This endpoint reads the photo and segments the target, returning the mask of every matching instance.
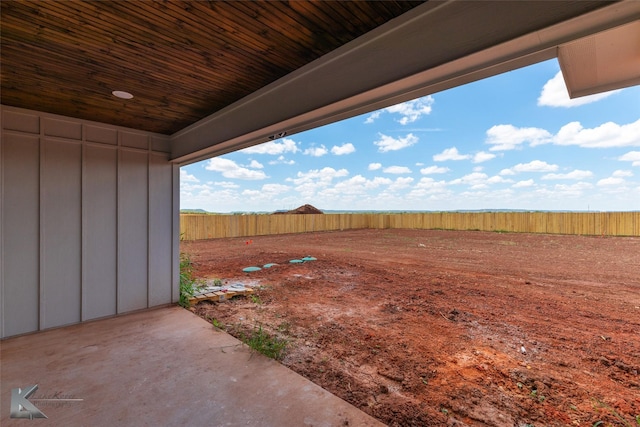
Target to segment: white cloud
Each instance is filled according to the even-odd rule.
[[[349,194],[361,194],[365,193],[367,189],[366,185],[368,181],[366,178],[361,175],[356,175],[346,180],[339,182],[334,187],[323,192],[326,195],[338,195],[338,194],[343,196]]]
[[[392,180],[388,178],[384,177],[376,177],[372,180],[367,181],[367,188],[376,188],[383,185],[387,185],[392,184]],[[401,179],[403,178],[399,178],[397,179]]]
[[[378,151],[382,152],[395,151],[414,145],[418,142],[418,138],[410,133],[403,138],[395,138],[379,133],[379,141],[374,141],[374,145],[379,146]]]
[[[268,203],[276,197],[288,192],[292,188],[286,185],[278,184],[265,184],[258,190],[246,189],[240,193],[245,199],[250,199],[252,203],[256,203],[260,206],[262,206],[266,203]]]
[[[472,156],[468,155],[463,155],[459,153],[457,147],[454,147],[446,149],[441,153],[437,154],[433,156],[433,160],[438,162],[443,161],[447,161],[449,160],[456,161],[469,159]]]
[[[190,174],[185,170],[184,169],[180,169],[180,182],[194,182],[196,183],[201,181],[196,177],[194,175]]]
[[[464,184],[469,185],[476,189],[488,187],[487,186],[486,182],[489,176],[484,173],[473,172],[475,173],[468,174],[460,178],[450,181],[449,184],[453,185]]]
[[[270,183],[272,184],[264,184],[262,187],[262,192],[274,195],[288,192],[291,188],[291,187],[286,185],[280,184],[276,184]]]
[[[572,122],[562,127],[553,139],[553,144],[566,146],[571,145],[576,145],[585,148],[605,148],[635,146],[640,146],[640,119],[635,122],[624,125],[619,125],[612,122],[605,123],[595,128],[585,130],[579,122]]]
[[[579,182],[571,185],[559,184],[555,185],[554,189],[558,191],[573,194],[582,194],[583,190],[592,189],[593,185],[589,183],[583,182]]]
[[[396,120],[402,125],[414,122],[424,115],[430,114],[432,110],[432,106],[435,100],[431,95],[418,99],[402,103],[386,108],[385,111],[394,114],[398,114],[402,116],[401,118]]]
[[[415,187],[419,189],[434,190],[440,190],[444,189],[447,185],[446,181],[437,181],[432,178],[428,177],[423,177]]]
[[[208,185],[192,185],[188,187],[181,185],[180,198],[180,206],[186,208],[202,208],[210,211],[214,211],[221,206],[221,203],[226,206],[233,203],[239,203],[240,198],[237,192],[231,189],[224,189],[215,191]],[[211,201],[215,201],[213,205]]]
[[[379,110],[374,112],[369,116],[367,117],[364,123],[366,124],[370,124],[374,122],[375,120],[379,118],[382,112],[383,111]]]
[[[584,128],[579,121],[571,122],[561,127],[557,134],[553,135],[549,131],[539,128],[518,128],[512,125],[497,125],[490,128],[487,132],[486,144],[492,145],[489,151],[500,151],[517,149],[527,142],[532,147],[544,144],[550,144],[565,146],[578,146],[584,148],[604,148],[619,147],[640,146],[640,119],[632,123],[621,125],[612,122],[608,122],[594,128]]]
[[[486,181],[491,184],[492,184],[508,182],[513,182],[511,181],[513,180],[501,178],[503,177],[496,175],[491,177]]]
[[[570,99],[561,70],[553,78],[546,82],[538,99],[538,106],[563,107],[568,108],[592,103],[612,95],[621,91],[617,90],[582,97]]]
[[[592,171],[580,170],[576,169],[568,173],[561,174],[553,173],[547,174],[541,177],[542,179],[549,180],[556,180],[567,179],[580,180],[592,177],[593,175]]]
[[[416,199],[421,200],[425,198],[425,197],[432,198],[443,196],[448,193],[452,193],[447,189],[447,184],[444,180],[437,181],[430,177],[423,177],[412,189],[407,195],[407,199]]]
[[[632,166],[640,166],[640,151],[631,151],[627,153],[617,158],[619,159],[617,160],[624,161],[630,161],[632,162]]]
[[[234,188],[238,188],[241,187],[237,184],[233,182],[225,181],[217,181],[210,184],[216,187],[228,188],[230,189]]]
[[[621,185],[625,183],[625,182],[624,178],[618,177],[608,177],[610,178],[605,178],[598,181],[597,184],[599,186],[604,186]]]
[[[446,167],[441,167],[437,166],[433,165],[435,166],[430,166],[422,169],[421,168],[420,173],[424,175],[435,174],[446,173],[450,171],[450,169]]]
[[[331,153],[335,155],[344,155],[352,153],[356,151],[355,146],[351,143],[346,143],[341,146],[333,146],[331,149]]]
[[[329,152],[328,151],[324,145],[320,145],[319,147],[311,147],[307,149],[304,150],[303,154],[308,155],[315,157],[320,157],[325,155]]]
[[[605,178],[598,181],[597,184],[599,186],[622,186],[627,183],[624,178],[628,177],[632,177],[634,175],[632,171],[626,170],[617,170],[613,172],[611,177]]]
[[[291,165],[295,164],[295,161],[291,159],[289,160],[287,160],[284,156],[280,155],[277,160],[270,161],[269,164],[272,165],[282,164]]]
[[[264,198],[264,194],[261,190],[257,190],[245,189],[245,190],[241,192],[241,195],[245,197],[250,198],[254,200],[258,198]]]
[[[316,197],[319,191],[326,189],[331,185],[334,179],[347,176],[349,172],[345,169],[341,169],[337,170],[330,167],[326,167],[322,169],[309,170],[307,173],[298,172],[296,178],[287,178],[286,181],[291,181],[296,185],[295,190],[299,192],[301,196],[305,199]]]
[[[204,169],[222,173],[223,176],[227,178],[247,180],[259,180],[267,178],[267,176],[262,170],[252,170],[241,166],[237,164],[232,160],[218,157],[209,159]]]
[[[370,163],[368,166],[368,170],[372,171],[380,169],[382,166],[382,164],[380,163]]]
[[[248,166],[249,168],[260,169],[264,168],[264,166],[260,163],[255,160],[252,160]]]
[[[525,128],[518,128],[509,124],[494,125],[486,132],[487,137],[485,142],[491,146],[489,151],[499,151],[512,150],[518,148],[523,144],[527,142],[532,145],[536,145],[550,141],[552,136],[547,130],[533,127]]]
[[[528,163],[521,163],[516,165],[508,169],[504,169],[498,174],[503,175],[514,175],[521,172],[554,172],[558,170],[558,165],[553,164],[549,164],[543,161],[538,160],[534,160]]]
[[[181,194],[186,194],[191,195],[194,193],[204,192],[208,192],[212,190],[212,186],[208,184],[201,184],[186,182],[180,182],[180,190]]]
[[[629,170],[617,170],[613,172],[612,176],[617,177],[630,177],[634,176],[633,172]]]
[[[309,170],[307,173],[299,172],[297,173],[296,178],[287,178],[286,181],[292,181],[294,184],[299,185],[311,182],[319,182],[329,184],[334,178],[343,177],[348,175],[348,171],[345,169],[336,170],[336,169],[330,167],[326,167],[322,169]]]
[[[247,148],[239,151],[246,154],[264,154],[277,155],[287,153],[296,153],[300,150],[294,140],[288,138],[284,138],[279,142],[275,141],[271,141],[255,146]]]
[[[383,169],[384,174],[385,173],[396,174],[404,174],[411,173],[411,171],[408,167],[402,166],[390,166]]]
[[[356,195],[364,195],[370,190],[378,188],[385,185],[390,185],[394,183],[390,178],[376,177],[370,180],[361,175],[357,175],[338,183],[333,187],[321,191],[322,196],[340,197]]]
[[[472,162],[475,163],[481,163],[492,159],[496,157],[496,155],[495,154],[487,153],[483,151],[476,153],[473,157]]]
[[[389,185],[388,190],[391,191],[396,191],[409,187],[410,185],[414,180],[412,177],[398,177],[393,183]]]
[[[401,117],[395,120],[402,125],[404,125],[415,122],[423,116],[428,115],[432,112],[432,106],[435,101],[431,95],[428,96],[394,105],[374,112],[370,115],[369,115],[365,121],[366,124],[371,124],[380,117],[383,112],[400,115]]]
[[[533,178],[528,180],[523,181],[519,181],[512,185],[513,188],[522,188],[531,187],[535,185]]]
[[[451,181],[450,180],[449,184],[454,185],[463,184],[470,185],[472,189],[479,189],[488,188],[489,184],[494,184],[498,183],[511,182],[511,181],[498,176],[489,177],[487,174],[479,172],[473,172],[462,177]]]
[[[567,198],[585,198],[585,191],[590,190],[588,194],[592,194],[594,186],[592,184],[585,182],[579,182],[572,184],[557,184],[550,188],[545,186],[537,189],[532,192],[532,197],[536,200],[546,200],[547,204],[551,200],[563,201],[563,204],[567,202]],[[550,209],[554,209],[552,206]]]

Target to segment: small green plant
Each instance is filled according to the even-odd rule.
[[[253,304],[261,305],[263,303],[258,295],[250,295],[249,298]]]
[[[179,305],[186,308],[189,308],[189,298],[193,296],[195,290],[194,285],[195,281],[193,269],[193,264],[188,254],[181,253],[179,267],[180,272],[179,277],[179,286],[180,290]]]
[[[284,354],[284,352],[288,343],[286,339],[284,339],[270,335],[258,324],[253,330],[249,336],[242,336],[241,340],[251,348],[256,351],[266,356],[276,360],[281,360]]]
[[[218,329],[224,329],[224,324],[223,324],[215,318],[209,317],[209,319],[214,327]]]
[[[637,425],[640,426],[640,415],[636,415],[635,418]]]
[[[222,280],[218,278],[217,278],[213,280],[213,285],[216,286],[222,286]]]

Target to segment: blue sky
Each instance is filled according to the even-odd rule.
[[[557,60],[551,60],[524,68],[298,134],[190,165],[181,168],[181,209],[204,209],[211,212],[266,211],[287,210],[309,203],[321,209],[340,210],[452,210],[497,209],[612,211],[640,210],[640,86],[577,99],[569,100]]]

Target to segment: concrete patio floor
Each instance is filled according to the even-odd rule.
[[[86,323],[0,341],[1,383],[0,392],[1,426],[53,425],[58,426],[279,426],[382,426],[378,421],[278,363],[254,352],[229,335],[214,328],[210,323],[179,307],[168,307]],[[33,420],[10,418],[11,389],[37,385],[39,389],[28,399],[49,418]]]

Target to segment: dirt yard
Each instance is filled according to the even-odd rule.
[[[359,230],[186,242],[180,248],[192,256],[198,277],[258,285],[257,297],[233,299],[222,303],[200,303],[194,310],[234,334],[246,333],[258,325],[290,342],[282,363],[390,426],[592,426],[640,426],[640,238],[623,238],[416,230]],[[243,274],[244,267],[278,263],[273,268]],[[310,255],[318,260],[292,265],[289,260]]]

